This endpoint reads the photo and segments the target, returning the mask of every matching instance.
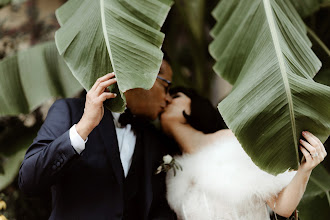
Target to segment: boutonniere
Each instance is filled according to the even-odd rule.
[[[162,172],[162,171],[167,172],[171,169],[173,168],[174,176],[176,175],[176,170],[183,170],[181,165],[170,155],[165,155],[164,157],[163,155],[163,160],[162,164],[158,167],[156,173],[154,174],[158,174]]]

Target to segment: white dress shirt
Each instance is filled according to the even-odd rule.
[[[120,114],[121,113],[112,113],[114,122],[116,129],[118,144],[122,166],[124,170],[125,177],[127,176],[129,169],[131,165],[136,142],[136,136],[133,131],[130,124],[123,126],[118,122]],[[70,129],[69,133],[71,144],[78,154],[82,154],[81,153],[85,148],[85,143],[87,142],[88,138],[84,141],[78,133],[75,127],[75,125],[73,125]]]

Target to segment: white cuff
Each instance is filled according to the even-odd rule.
[[[78,154],[80,154],[85,148],[85,144],[88,140],[88,136],[85,141],[82,138],[78,133],[75,126],[77,125],[75,123],[70,129],[69,134],[72,147],[75,149]]]

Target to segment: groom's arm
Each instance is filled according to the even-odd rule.
[[[39,131],[37,136],[32,144],[27,151],[19,172],[19,186],[24,193],[31,194],[39,194],[46,190],[56,182],[57,177],[63,170],[66,164],[73,158],[78,155],[75,151],[71,144],[69,132],[71,126],[70,108],[66,100],[57,100],[49,110],[46,120]]]
[[[65,166],[73,157],[78,156],[84,147],[74,148],[70,138],[78,140],[72,136],[80,136],[82,143],[103,118],[104,111],[103,102],[107,99],[113,98],[117,95],[105,89],[116,82],[115,73],[109,73],[100,78],[96,81],[91,89],[87,92],[85,104],[79,105],[80,109],[84,109],[83,113],[80,120],[74,128],[75,135],[71,135],[69,130],[73,124],[72,120],[73,112],[71,112],[79,106],[73,107],[65,100],[60,100],[55,102],[49,111],[45,121],[38,133],[37,137],[26,153],[25,157],[19,172],[19,187],[25,192],[29,194],[34,194],[39,193],[48,188],[56,182],[57,178],[62,172]]]

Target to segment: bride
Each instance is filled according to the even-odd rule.
[[[179,91],[173,98],[172,102],[161,116],[161,123],[163,131],[173,137],[179,145],[182,152],[182,156],[176,156],[175,160],[183,167],[183,171],[177,171],[175,176],[172,169],[167,173],[166,181],[167,187],[167,199],[172,209],[176,212],[178,219],[197,220],[239,219],[250,220],[261,220],[270,219],[267,205],[277,214],[288,218],[295,210],[303,195],[312,170],[322,161],[327,154],[323,145],[318,138],[309,132],[305,131],[301,134],[308,141],[300,140],[300,149],[306,158],[297,171],[293,171],[274,176],[259,169],[244,151],[231,131],[227,129],[220,130],[216,122],[220,120],[209,102],[205,104],[205,100],[190,91],[185,91],[185,94]],[[205,113],[201,113],[196,106],[202,108]]]

